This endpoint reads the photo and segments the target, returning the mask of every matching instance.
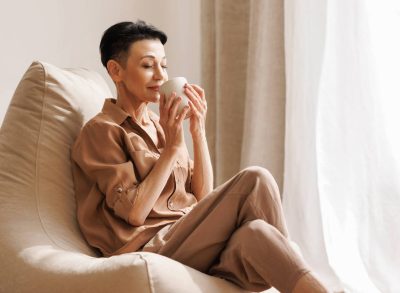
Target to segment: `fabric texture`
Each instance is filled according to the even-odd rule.
[[[399,112],[400,40],[392,36],[400,35],[399,1],[346,1],[312,0],[302,1],[290,0],[285,2],[287,80],[285,178],[283,204],[291,235],[302,248],[305,257],[333,290],[355,293],[391,293],[400,292],[400,256],[398,247],[400,242],[400,165]]]
[[[174,222],[189,211],[198,202],[190,189],[193,170],[193,164],[187,151],[182,151],[178,156],[174,169],[156,202],[143,224],[138,227],[132,219],[135,215],[135,201],[138,196],[146,196],[141,188],[141,184],[153,167],[165,146],[165,136],[156,114],[149,110],[149,116],[156,129],[159,143],[156,145],[146,131],[118,106],[115,99],[106,99],[102,111],[84,125],[72,149],[73,169],[78,222],[87,241],[94,247],[98,248],[106,256],[136,251],[146,243],[164,226]],[[157,180],[146,184],[155,185],[160,184]]]
[[[257,165],[267,168],[274,176],[281,190],[283,186],[283,180],[285,121],[285,78],[283,2],[279,0],[265,1],[241,1],[233,3],[228,0],[201,0],[202,66],[202,81],[207,97],[208,105],[207,126],[207,138],[213,165],[216,184],[221,184],[246,166]]]
[[[241,171],[226,182],[215,189],[195,206],[192,211],[173,224],[163,229],[144,247],[142,251],[152,251],[171,258],[203,272],[229,280],[247,290],[261,291],[273,286],[281,292],[291,293],[299,277],[310,271],[301,256],[292,246],[292,242],[289,237],[282,209],[279,190],[275,180],[269,171],[260,167],[252,166]]]
[[[76,219],[74,193],[70,155],[70,148],[83,124],[99,112],[106,98],[111,96],[109,89],[99,74],[86,69],[61,69],[44,62],[33,62],[21,80],[12,99],[0,131],[0,259],[2,263],[0,270],[0,292],[118,292],[122,293],[143,292],[169,293],[206,292],[245,292],[229,282],[207,275],[166,257],[152,253],[130,253],[109,257],[100,257],[85,241],[79,229]],[[178,287],[176,281],[179,277]]]

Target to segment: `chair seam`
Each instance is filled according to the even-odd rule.
[[[145,256],[141,254],[138,254],[140,257],[145,263],[146,269],[148,280],[150,291],[150,293],[154,293],[155,292],[154,287],[154,285],[151,278],[150,277],[149,263],[148,262]]]
[[[42,108],[38,136],[36,144],[35,168],[35,193],[36,207],[38,215],[39,221],[41,225],[43,231],[47,236],[50,241],[55,245],[60,248],[63,248],[58,244],[57,244],[47,231],[45,227],[45,225],[41,216],[41,212],[39,206],[40,201],[38,196],[39,190],[39,185],[38,181],[39,175],[39,163],[38,165],[40,151],[39,142],[40,144],[42,132],[45,103],[45,101],[47,93],[47,72],[45,68],[41,62],[38,62],[42,68],[43,70],[43,78],[44,86],[42,98],[41,103],[42,101]]]

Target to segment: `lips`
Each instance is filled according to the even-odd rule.
[[[156,91],[158,92],[160,88],[160,86],[154,86],[152,87],[147,87],[151,90]]]

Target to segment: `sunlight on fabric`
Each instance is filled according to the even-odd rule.
[[[358,229],[357,218],[347,210],[346,215],[342,218],[338,218],[336,212],[328,208],[332,208],[329,202],[323,202],[324,209],[323,214],[326,229],[330,229],[326,233],[327,248],[330,252],[330,265],[336,269],[336,271],[341,279],[346,280],[346,276],[351,276],[351,282],[346,282],[346,292],[358,292],[381,293],[369,279],[368,273],[365,269],[362,256],[360,254]],[[323,197],[321,201],[325,201]],[[353,284],[357,284],[357,286],[353,286]],[[340,235],[340,237],[335,236]]]
[[[377,69],[377,80],[379,87],[381,100],[381,109],[385,123],[385,128],[381,131],[386,131],[388,137],[390,137],[390,143],[394,156],[400,161],[400,126],[399,122],[400,100],[400,38],[398,37],[400,34],[400,1],[394,0],[384,0],[382,1],[369,1],[369,18],[371,19],[370,28],[372,40],[371,45],[375,61],[375,65]]]
[[[399,101],[400,93],[400,57],[400,42],[395,36],[399,35],[400,19],[390,1],[383,5],[374,1],[355,1],[351,3],[329,2],[324,59],[320,83],[317,129],[318,174],[324,237],[329,261],[347,291],[356,293],[397,292],[395,274],[399,272],[399,260],[393,257],[396,250],[396,243],[400,243],[400,235],[392,233],[388,227],[400,227],[399,204],[400,186],[398,182],[400,168],[400,128]]]
[[[285,14],[287,67],[287,80],[285,156],[284,207],[291,234],[305,252],[305,257],[314,265],[320,260],[319,270],[332,288],[342,287],[348,293],[400,293],[398,278],[400,274],[400,234],[397,229],[400,225],[400,40],[400,1],[390,0],[355,0],[351,1],[313,0],[295,1],[286,1]],[[300,218],[301,213],[308,215]]]
[[[54,272],[64,273],[69,272],[80,273],[89,272],[95,264],[101,264],[105,259],[88,256],[80,253],[65,251],[57,249],[50,245],[38,245],[36,246],[28,247],[21,251],[19,255],[25,261],[33,266],[37,266],[42,269]]]

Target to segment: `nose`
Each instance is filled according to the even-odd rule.
[[[161,80],[165,79],[166,73],[163,68],[159,65],[158,67],[157,65],[155,72],[154,70],[153,78],[156,80]]]

